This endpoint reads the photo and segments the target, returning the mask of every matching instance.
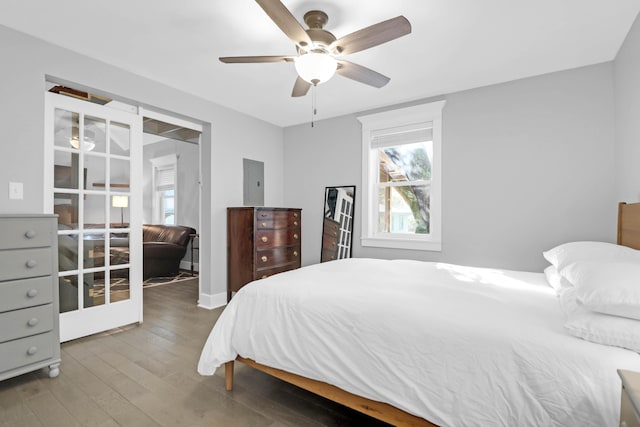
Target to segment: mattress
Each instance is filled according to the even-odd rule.
[[[450,264],[403,260],[348,259],[309,266],[250,283],[237,293],[216,322],[202,350],[197,372],[211,376],[218,367],[239,355],[262,364],[328,383],[367,398],[387,403],[442,426],[617,426],[619,421],[620,383],[616,369],[640,370],[640,355],[629,350],[596,344],[571,336],[563,329],[564,317],[553,289],[548,286],[543,274],[462,266]]]

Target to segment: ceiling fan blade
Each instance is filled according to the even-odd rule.
[[[411,24],[403,15],[387,20],[362,29],[345,36],[333,42],[330,47],[331,50],[339,54],[350,54],[370,48],[387,42],[411,33]]]
[[[377,88],[381,88],[389,82],[390,78],[363,66],[347,61],[338,61],[338,66],[336,73],[342,76]]]
[[[258,63],[281,62],[293,62],[295,57],[291,56],[240,56],[238,57],[220,57],[219,60],[224,63]]]
[[[312,45],[312,41],[306,31],[286,7],[278,0],[256,0],[256,1],[274,22],[285,34],[292,41],[297,45],[305,50]]]
[[[294,86],[291,97],[300,97],[305,96],[308,92],[311,86],[311,84],[304,80],[300,77],[298,76],[294,85]]]

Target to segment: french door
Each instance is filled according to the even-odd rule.
[[[121,326],[142,321],[142,120],[139,115],[53,93],[47,92],[45,106],[45,189],[45,208],[58,215],[60,322],[60,335],[63,342]]]

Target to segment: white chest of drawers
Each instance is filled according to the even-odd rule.
[[[49,376],[54,377],[59,374],[60,356],[57,262],[57,221],[55,215],[20,215],[2,214],[0,218],[0,381],[44,367],[49,367]]]

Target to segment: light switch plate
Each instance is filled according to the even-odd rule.
[[[23,198],[23,183],[21,182],[9,182],[9,199],[18,200],[22,200]]]

